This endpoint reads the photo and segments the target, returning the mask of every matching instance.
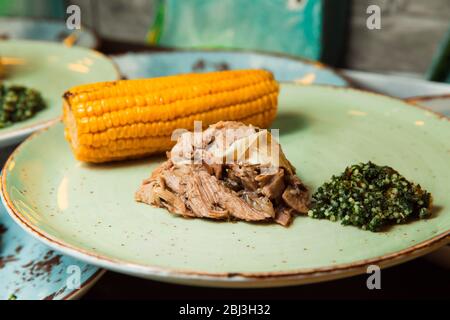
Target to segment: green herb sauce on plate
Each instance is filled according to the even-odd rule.
[[[378,231],[385,225],[402,223],[413,218],[425,218],[429,216],[432,202],[432,195],[418,185],[409,181],[392,168],[387,166],[379,166],[371,162],[353,165],[346,168],[341,175],[333,176],[330,181],[323,184],[312,196],[312,209],[307,213],[310,217],[335,221],[339,220],[344,225],[351,225],[372,231]]]
[[[45,108],[45,103],[41,95],[38,91],[23,86],[13,85],[8,87],[0,83],[0,128],[3,128],[16,122],[22,121],[31,117],[37,112]]]

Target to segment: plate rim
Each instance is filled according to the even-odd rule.
[[[50,126],[33,134],[29,137],[12,152],[5,164],[1,174],[0,196],[9,215],[26,231],[36,238],[59,251],[89,263],[111,270],[143,277],[154,277],[161,280],[168,277],[177,280],[192,280],[224,282],[237,282],[243,285],[247,282],[263,282],[280,280],[299,281],[307,279],[304,283],[321,281],[340,278],[365,272],[364,267],[371,264],[376,264],[381,267],[389,267],[423,255],[436,249],[450,242],[450,229],[443,232],[431,238],[401,250],[375,257],[351,262],[320,267],[305,268],[283,271],[261,272],[212,272],[162,267],[132,263],[119,259],[111,258],[101,254],[96,254],[55,238],[33,225],[23,217],[18,209],[14,206],[6,189],[6,178],[9,165],[21,148],[37,136],[48,130]],[[408,102],[404,100],[358,88],[341,87],[332,85],[311,85],[311,87],[326,87],[342,91],[355,91],[361,93],[374,95],[400,102],[406,106],[412,107],[423,111],[430,112],[428,109]],[[450,118],[436,112],[431,112],[439,120],[444,119],[450,122]],[[304,85],[293,83],[283,85],[296,87],[297,86],[305,87],[310,85]],[[299,283],[282,284],[282,285],[299,284]]]
[[[107,270],[98,267],[98,270],[85,281],[80,287],[80,288],[74,290],[63,297],[59,300],[77,300],[81,298],[83,296],[101,279],[107,271]]]
[[[49,119],[40,121],[35,123],[31,123],[25,127],[19,128],[10,132],[4,133],[0,132],[0,146],[8,146],[21,141],[26,137],[33,133],[41,130],[47,128],[61,120],[62,115]],[[115,77],[115,81],[120,80],[122,76],[121,72],[116,62],[109,56],[98,51],[94,49],[83,47],[78,46],[74,49],[89,52],[93,52],[104,60],[109,62],[114,69]],[[4,40],[0,41],[1,42],[32,44],[33,43],[39,43],[46,46],[53,46],[64,47],[69,50],[75,47],[67,47],[61,43],[49,41],[33,40],[9,39],[11,40]]]
[[[433,100],[440,99],[450,99],[450,93],[443,93],[445,94],[429,95],[424,95],[408,97],[409,98],[403,99],[409,103],[415,104],[419,104],[420,102]]]
[[[106,270],[94,265],[90,265],[82,261],[77,261],[84,264],[84,266],[92,267],[94,272],[85,279],[81,279],[80,287],[67,290],[66,294],[52,297],[56,293],[64,288],[64,282],[59,286],[53,286],[53,292],[45,296],[42,296],[36,292],[38,287],[33,287],[34,289],[30,299],[35,300],[69,300],[78,299],[88,292],[91,287],[103,276]],[[0,217],[3,216],[13,222],[6,221],[6,233],[12,233],[9,236],[20,240],[22,249],[28,249],[32,246],[39,244],[43,250],[53,250],[53,248],[47,246],[27,232],[11,218],[3,204],[1,202]],[[48,288],[52,288],[48,282],[39,280],[38,286],[42,285]],[[14,289],[21,287],[21,282],[14,284]],[[63,258],[75,259],[72,256],[63,255]],[[35,278],[25,282],[35,284]],[[5,220],[1,219],[0,220],[0,225],[5,224]],[[68,263],[66,261],[58,263],[58,265],[63,265]],[[21,256],[23,254],[16,252],[15,254]],[[6,272],[6,277],[8,278],[8,272]],[[86,272],[82,270],[81,273],[83,274]],[[0,270],[0,274],[2,274],[2,270]],[[21,300],[20,295],[18,299]],[[12,226],[15,228],[10,228]]]

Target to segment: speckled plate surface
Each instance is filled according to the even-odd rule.
[[[11,219],[2,205],[0,205],[0,300],[7,300],[12,294],[21,300],[45,300],[77,299],[97,281],[104,271],[96,267],[67,256],[62,255],[38,241],[24,231]],[[71,287],[75,282],[71,281],[71,276],[79,274],[79,288]]]
[[[156,53],[130,53],[121,55],[113,56],[113,59],[117,64],[123,75],[130,79],[137,78],[157,77],[181,73],[214,71],[218,70],[260,68],[271,70],[278,81],[292,81],[303,84],[329,84],[339,86],[345,86],[349,85],[348,81],[340,74],[322,64],[284,55],[274,55],[262,53],[242,51],[196,50],[181,50],[183,51]]]
[[[120,78],[118,72],[113,62],[108,58],[97,52],[79,47],[69,48],[61,44],[48,42],[17,40],[1,40],[0,45],[0,57],[7,72],[5,77],[2,81],[7,85],[12,84],[24,85],[39,90],[47,104],[47,108],[39,112],[31,118],[14,124],[5,128],[0,129],[0,147],[16,143],[35,131],[48,126],[59,119],[61,112],[61,97],[65,90],[73,86],[85,83],[113,80]]]
[[[450,167],[450,151],[448,143],[450,136],[450,122],[445,118],[395,99],[352,89],[323,86],[300,86],[291,84],[281,86],[278,117],[272,127],[280,129],[280,140],[286,154],[306,184],[313,190],[333,174],[341,172],[348,164],[369,160],[394,167],[407,177],[419,183],[434,195],[435,207],[432,218],[392,227],[387,232],[373,233],[327,221],[311,219],[305,216],[297,217],[290,228],[273,225],[221,222],[176,217],[163,210],[135,202],[133,198],[134,191],[162,159],[158,157],[131,162],[92,166],[75,161],[63,136],[63,124],[57,124],[27,140],[12,154],[5,167],[2,177],[2,198],[12,217],[26,230],[53,248],[93,264],[121,272],[152,279],[193,285],[251,287],[291,285],[337,278],[365,272],[368,264],[375,263],[383,267],[399,263],[434,250],[450,241],[450,199],[449,195]]]

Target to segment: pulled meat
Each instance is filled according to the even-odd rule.
[[[280,147],[278,165],[274,166],[269,160],[261,164],[251,160],[224,161],[224,156],[226,151],[236,142],[259,133],[260,129],[237,122],[220,122],[211,126],[197,138],[194,133],[186,132],[180,136],[177,143],[168,155],[168,160],[155,169],[150,178],[145,180],[135,195],[137,201],[164,208],[173,213],[185,217],[195,217],[228,220],[235,219],[249,221],[273,221],[284,226],[290,225],[294,215],[298,213],[307,213],[309,201],[308,190],[295,174],[295,168],[285,159]]]

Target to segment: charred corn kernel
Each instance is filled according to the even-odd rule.
[[[261,127],[269,127],[276,114],[279,87],[270,72],[262,70],[240,70],[195,74],[189,74],[149,79],[127,80],[97,83],[74,87],[64,94],[64,106],[63,119],[65,126],[65,135],[77,159],[88,162],[105,162],[140,157],[165,151],[171,148],[176,141],[171,141],[171,135],[174,130],[182,128],[192,130],[194,126],[194,121],[202,121],[204,127],[222,120],[234,120]]]

